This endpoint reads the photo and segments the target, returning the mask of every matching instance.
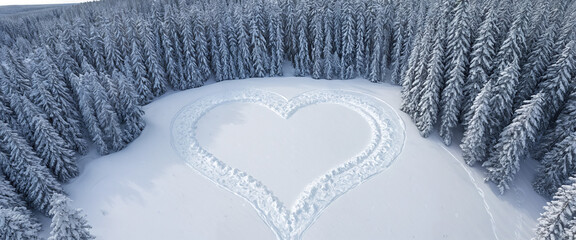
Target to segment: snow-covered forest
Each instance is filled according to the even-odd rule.
[[[542,218],[537,234],[541,239],[565,239],[574,234],[576,227],[574,179],[576,166],[576,2],[563,0],[271,0],[226,1],[194,0],[102,0],[44,12],[0,18],[0,239],[37,239],[40,226],[31,211],[38,211],[52,218],[51,239],[90,239],[89,226],[80,210],[71,209],[61,185],[79,174],[76,160],[93,147],[102,155],[119,151],[136,138],[145,127],[141,107],[170,90],[183,90],[202,86],[209,80],[218,81],[259,77],[282,76],[284,63],[291,62],[297,76],[309,76],[319,79],[340,79],[365,78],[376,83],[388,80],[402,87],[403,111],[409,115],[424,138],[437,130],[445,144],[460,144],[466,163],[486,168],[486,178],[504,194],[526,159],[531,158],[542,164],[533,183],[536,192],[553,199]],[[461,143],[453,141],[455,132],[463,132]]]

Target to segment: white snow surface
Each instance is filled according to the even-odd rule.
[[[479,167],[469,167],[463,163],[458,146],[444,147],[437,135],[422,139],[408,116],[398,110],[400,106],[400,88],[387,84],[375,84],[363,79],[345,80],[314,80],[309,78],[279,77],[218,82],[182,92],[171,92],[144,107],[147,126],[142,135],[122,151],[105,156],[99,156],[94,152],[79,161],[82,174],[64,187],[73,200],[73,206],[84,209],[96,239],[501,239],[530,239],[545,201],[530,188],[534,165],[530,162],[523,167],[512,189],[501,197],[492,185],[483,181],[484,171]]]

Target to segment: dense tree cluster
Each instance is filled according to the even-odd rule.
[[[418,26],[412,51],[409,57],[407,74],[402,75],[403,95],[402,110],[410,115],[423,136],[429,136],[435,125],[439,126],[439,134],[447,145],[453,141],[454,131],[460,126],[465,130],[461,144],[465,161],[471,165],[479,163],[488,170],[487,179],[495,183],[502,192],[509,188],[524,159],[531,157],[542,162],[542,166],[534,183],[535,189],[543,195],[550,196],[576,172],[573,133],[575,128],[573,95],[576,75],[575,54],[576,5],[571,1],[483,1],[465,0],[457,1],[444,0],[432,2],[428,5],[426,16]]]
[[[183,90],[202,86],[210,79],[217,81],[255,77],[282,76],[286,59],[291,63],[296,75],[327,79],[366,78],[373,82],[389,81],[402,87],[402,110],[410,116],[425,138],[437,128],[445,144],[457,141],[454,133],[463,129],[461,144],[464,160],[471,165],[478,163],[487,169],[487,179],[495,183],[502,192],[509,188],[523,160],[531,157],[543,163],[533,186],[541,194],[551,196],[576,173],[576,115],[575,61],[576,33],[576,5],[574,1],[550,0],[517,1],[513,0],[221,0],[102,0],[14,18],[2,18],[0,24],[0,174],[0,224],[0,233],[25,239],[32,238],[38,230],[38,225],[24,203],[54,218],[52,234],[58,238],[72,233],[89,238],[88,228],[80,213],[70,210],[60,185],[79,174],[75,160],[93,146],[103,155],[122,149],[137,137],[144,128],[141,106],[170,90]],[[75,218],[74,222],[64,222],[64,218]]]

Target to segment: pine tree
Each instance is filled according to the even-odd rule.
[[[373,37],[373,41],[372,45],[369,66],[368,79],[373,82],[382,82],[385,76],[385,73],[382,66],[387,66],[386,58],[384,52],[386,43],[385,28],[385,24],[383,16],[384,13],[379,5],[373,5],[371,10],[375,16],[374,23],[371,28],[371,32]]]
[[[89,73],[80,76],[72,75],[71,79],[74,87],[75,93],[78,97],[79,105],[80,107],[84,125],[87,129],[92,141],[97,147],[100,154],[105,154],[109,153],[108,147],[104,139],[104,134],[102,130],[99,125],[96,115],[95,111],[94,100],[92,96],[88,87],[88,81],[98,81],[97,76],[95,72],[87,72]]]
[[[308,33],[307,34],[308,26],[308,21],[306,13],[306,7],[302,6],[299,6],[297,15],[296,26],[296,33],[295,31],[296,41],[295,46],[296,46],[294,59],[295,74],[297,76],[305,76],[310,75],[311,71],[311,59],[309,54],[309,50]],[[299,4],[304,5],[304,2]]]
[[[55,178],[50,174],[48,169],[44,166],[40,165],[41,160],[34,152],[31,146],[15,131],[10,128],[4,121],[0,121],[0,168],[9,181],[13,184],[17,191],[22,194],[27,203],[43,213],[47,214],[50,206],[50,199],[53,194],[62,192],[62,188]]]
[[[545,211],[538,220],[538,225],[536,231],[536,237],[533,239],[544,240],[567,239],[573,239],[574,237],[576,222],[574,211],[576,208],[576,179],[571,177],[569,183],[560,187],[554,196],[552,201],[548,202],[546,206],[544,206]]]
[[[95,239],[88,230],[92,227],[87,222],[85,214],[79,209],[70,209],[70,204],[71,200],[67,197],[61,194],[54,194],[51,200],[52,206],[50,210],[50,214],[52,217],[51,229],[49,240],[82,240]]]
[[[183,58],[182,53],[180,39],[178,35],[178,26],[177,21],[186,22],[186,20],[182,19],[176,20],[176,14],[172,13],[172,9],[168,8],[165,13],[165,20],[163,26],[162,44],[164,48],[164,60],[166,64],[166,75],[167,79],[171,86],[175,89],[183,90],[183,85],[184,79],[182,66],[182,62]],[[130,77],[127,73],[127,77]]]
[[[324,60],[322,56],[324,44],[323,39],[324,41],[323,16],[323,9],[320,7],[318,2],[315,2],[312,11],[312,15],[310,24],[311,28],[310,32],[313,40],[312,46],[311,62],[312,60],[312,78],[317,79],[323,77],[323,68]]]
[[[446,50],[445,49],[446,27],[447,23],[444,16],[448,13],[444,10],[444,14],[438,20],[436,24],[437,28],[435,32],[432,53],[428,66],[426,79],[423,83],[422,93],[420,93],[421,99],[418,105],[417,117],[415,123],[423,137],[428,137],[436,123],[440,105],[440,97],[442,89],[444,85],[445,69]]]
[[[140,135],[141,131],[144,129],[145,125],[143,118],[144,113],[137,104],[137,96],[133,85],[121,72],[114,72],[111,77],[116,80],[118,88],[117,89],[118,101],[114,102],[116,111],[118,114],[118,118],[123,126],[124,132],[125,142],[130,142]]]
[[[565,138],[560,140],[552,149],[543,156],[542,161],[542,165],[534,183],[534,187],[535,191],[545,196],[552,196],[557,189],[568,181],[570,176],[574,176],[576,173],[576,143],[576,131],[570,131]]]
[[[263,7],[258,2],[253,8],[250,14],[249,28],[250,38],[250,47],[252,51],[251,53],[253,68],[252,67],[253,72],[251,73],[252,77],[263,77],[267,75],[268,69],[267,65],[269,61],[267,54],[266,45],[267,43],[264,34],[265,25],[263,16],[262,15]]]
[[[246,14],[244,14],[241,8],[237,8],[235,12],[235,28],[237,32],[238,48],[238,52],[236,61],[238,72],[238,78],[243,79],[248,78],[253,70],[250,56],[249,37],[247,26]]]
[[[355,60],[355,72],[359,75],[363,77],[367,77],[367,38],[366,40],[367,35],[366,20],[364,14],[355,14],[356,32],[356,42],[354,50]],[[363,12],[361,13],[367,12],[366,4],[364,2],[358,1],[355,6],[358,12]]]
[[[569,96],[567,102],[565,103],[563,108],[553,124],[551,124],[538,142],[535,153],[533,151],[532,157],[539,160],[543,157],[543,155],[551,150],[563,139],[565,139],[571,132],[576,131],[576,92],[573,87],[572,93]]]
[[[269,10],[268,30],[269,38],[268,45],[270,60],[270,76],[283,76],[284,47],[284,31],[282,26],[281,9],[273,3]]]
[[[192,16],[188,19],[182,23],[183,50],[183,71],[184,79],[177,88],[178,89],[183,90],[195,87],[202,86],[202,79],[201,74],[197,65],[196,53],[196,49],[194,39],[193,27],[196,21],[194,20],[195,16]]]
[[[474,109],[472,106],[475,98],[482,90],[492,73],[493,67],[492,63],[494,58],[496,57],[496,49],[495,49],[497,29],[498,27],[497,23],[499,10],[495,5],[496,1],[492,1],[487,13],[486,17],[482,23],[478,31],[478,35],[472,48],[469,74],[464,87],[464,93],[463,114],[464,118],[463,122],[466,127],[474,114]]]
[[[324,11],[323,22],[324,24],[323,29],[324,31],[323,36],[324,34],[323,50],[322,54],[324,61],[324,70],[323,74],[324,78],[329,80],[334,78],[338,71],[336,66],[334,66],[334,62],[333,60],[335,57],[333,53],[333,22],[332,24],[333,11],[328,3],[323,7]]]
[[[342,24],[342,41],[341,39],[342,49],[341,70],[340,77],[342,79],[350,79],[355,77],[355,58],[354,51],[356,39],[355,40],[356,34],[354,14],[356,10],[354,8],[354,2],[350,0],[351,1],[343,1],[341,14]],[[380,46],[381,48],[384,46]]]
[[[98,121],[99,126],[102,131],[104,138],[104,140],[108,146],[108,149],[114,152],[122,149],[128,144],[124,141],[125,137],[120,125],[120,122],[117,114],[111,102],[106,89],[102,86],[101,82],[106,82],[108,77],[110,76],[105,75],[97,77],[97,81],[86,82],[90,88],[94,103],[95,111],[95,115]]]
[[[131,62],[131,68],[134,76],[135,84],[139,97],[139,104],[145,104],[149,103],[152,99],[154,95],[151,88],[150,81],[147,77],[146,67],[145,66],[143,57],[137,42],[133,42],[131,52],[130,58]]]
[[[493,82],[489,81],[483,86],[483,89],[476,97],[472,107],[474,110],[462,140],[461,148],[463,152],[463,157],[466,163],[471,166],[478,162],[482,163],[486,160],[489,148],[489,141],[488,136],[492,135],[492,130],[488,128],[490,119],[490,111],[491,113],[490,102],[493,86]]]
[[[447,69],[448,77],[445,88],[442,93],[441,102],[441,119],[440,134],[445,144],[450,145],[452,141],[453,130],[457,125],[462,109],[464,83],[467,76],[469,62],[470,42],[470,36],[471,32],[469,21],[468,0],[463,0],[458,2],[454,10],[454,17],[448,29],[448,37],[447,48],[449,55],[449,61],[447,64]]]
[[[30,240],[35,240],[40,238],[38,236],[41,229],[41,226],[37,223],[31,220],[29,216],[22,212],[26,211],[24,207],[20,207],[9,209],[0,207],[0,239],[11,240],[9,239]]]
[[[554,40],[557,34],[557,30],[560,28],[557,23],[558,21],[552,20],[550,24],[537,39],[533,47],[529,48],[532,50],[528,54],[526,62],[522,67],[521,76],[522,84],[517,87],[519,87],[514,101],[516,109],[518,107],[533,94],[534,94],[537,89],[538,84],[544,80],[544,76],[546,69],[550,64],[552,60]],[[558,9],[555,14],[554,12],[550,15],[557,15]]]
[[[158,47],[156,47],[160,44],[155,42],[156,39],[149,22],[143,19],[140,19],[137,24],[137,29],[138,29],[142,44],[142,50],[146,72],[146,79],[151,82],[148,85],[153,97],[157,97],[161,95],[166,92],[167,88],[166,76],[164,70],[161,65],[160,58],[158,52]]]
[[[406,1],[399,1],[400,6],[398,6],[393,23],[392,39],[393,39],[392,43],[391,62],[390,67],[391,75],[391,79],[392,83],[401,85],[401,79],[402,59],[403,59],[402,55],[404,47],[406,27],[406,23],[407,24],[403,18],[406,15],[407,7],[405,7]]]
[[[26,203],[21,198],[20,194],[16,193],[16,189],[6,180],[6,176],[0,171],[0,233],[1,239],[37,239],[41,227],[28,209],[26,209]]]
[[[211,74],[209,62],[208,58],[209,56],[209,51],[208,42],[206,36],[205,29],[206,21],[200,11],[196,10],[197,11],[192,11],[198,15],[196,19],[193,30],[194,34],[194,39],[196,50],[195,48],[197,64],[196,65],[200,73],[201,83],[202,85],[207,81]]]

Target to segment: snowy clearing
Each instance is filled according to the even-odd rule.
[[[399,111],[401,89],[387,84],[375,84],[359,79],[346,81],[285,77],[220,82],[196,89],[168,94],[144,107],[147,126],[142,135],[122,151],[100,158],[93,153],[81,161],[81,175],[64,187],[73,200],[73,207],[83,207],[98,239],[274,239],[276,234],[279,238],[330,239],[527,239],[531,237],[544,200],[534,193],[530,185],[532,169],[523,168],[512,190],[500,197],[483,179],[481,169],[467,167],[461,160],[458,147],[445,148],[436,134],[427,139],[421,138],[407,116]],[[171,144],[171,127],[173,123],[174,133],[175,145]],[[219,179],[216,170],[223,170]]]

